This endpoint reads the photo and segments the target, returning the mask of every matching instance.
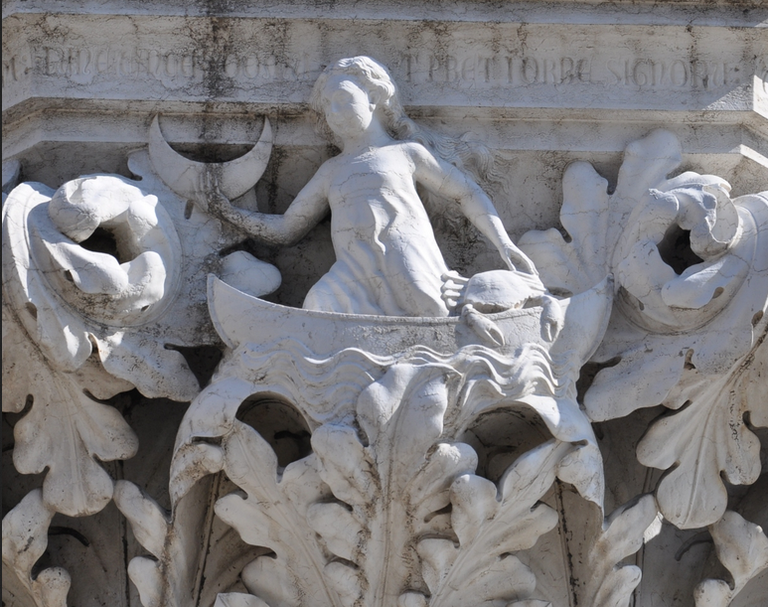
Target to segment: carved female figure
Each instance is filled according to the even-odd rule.
[[[443,292],[449,271],[439,249],[426,212],[416,190],[417,184],[440,196],[457,202],[466,216],[494,244],[509,268],[537,274],[532,262],[511,242],[489,197],[467,175],[428,148],[429,137],[404,114],[394,83],[385,67],[368,57],[345,58],[326,68],[314,86],[311,103],[341,144],[342,153],[323,164],[283,215],[264,214],[236,208],[215,187],[206,187],[209,210],[269,244],[288,244],[298,241],[332,209],[331,230],[336,262],[306,296],[303,308],[346,313],[404,316],[448,316],[450,309]]]

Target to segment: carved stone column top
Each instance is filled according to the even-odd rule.
[[[4,425],[3,606],[22,607],[739,607],[768,604],[768,476],[765,472],[768,431],[768,117],[766,10],[759,2],[449,2],[221,3],[30,2],[3,6],[3,419]]]

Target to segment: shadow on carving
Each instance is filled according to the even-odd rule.
[[[250,426],[258,432],[269,444],[276,453],[279,467],[284,467],[309,455],[312,451],[310,443],[310,431],[304,419],[294,406],[278,396],[270,394],[258,394],[244,401],[241,405],[236,415],[237,419]]]
[[[494,410],[479,416],[462,439],[473,447],[478,456],[478,466],[475,474],[496,483],[504,473],[520,456],[544,443],[552,437],[540,416],[533,410],[525,405],[515,403],[508,408]]]
[[[658,249],[662,260],[674,270],[676,274],[681,275],[683,271],[692,266],[704,262],[704,260],[693,252],[690,243],[690,230],[683,230],[674,223],[667,231],[663,239],[658,245]]]

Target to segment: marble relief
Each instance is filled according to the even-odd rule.
[[[31,492],[3,519],[3,600],[10,606],[63,607],[73,574],[58,566],[36,570],[54,514],[90,517],[114,502],[143,550],[126,568],[144,607],[563,607],[560,596],[591,607],[630,606],[644,569],[634,556],[657,536],[662,523],[709,534],[724,576],[702,578],[688,604],[726,607],[768,567],[768,538],[762,528],[731,508],[729,488],[756,484],[762,471],[759,429],[767,427],[768,191],[731,198],[731,185],[719,176],[680,171],[682,148],[672,131],[656,129],[627,145],[614,189],[587,161],[570,164],[562,177],[561,228],[527,232],[514,244],[496,208],[483,186],[487,171],[474,144],[427,127],[407,116],[387,67],[360,55],[333,63],[321,73],[308,100],[340,152],[323,163],[284,213],[261,213],[237,203],[262,178],[272,152],[272,129],[265,116],[260,139],[244,156],[222,163],[193,162],[174,151],[163,138],[162,116],[153,119],[146,147],[129,156],[134,179],[108,174],[86,175],[53,188],[18,180],[18,166],[4,165],[3,244],[3,345],[4,411],[25,413],[14,429],[13,465],[23,474],[45,473],[42,487]],[[104,462],[128,460],[140,450],[135,432],[109,399],[133,389],[147,397],[191,403],[178,429],[170,470],[170,513],[131,478],[115,480]],[[303,239],[329,213],[335,263],[308,291],[302,309],[265,300],[282,282],[278,268],[237,247],[246,237],[278,247]],[[649,422],[633,456],[641,466],[665,472],[643,491],[607,500],[606,463],[596,427],[661,403],[669,412]],[[456,206],[498,252],[498,268],[464,276],[447,265],[423,205],[423,191]],[[302,449],[289,455],[247,420],[247,411],[268,411],[306,434]],[[224,354],[211,380],[201,385],[180,350],[223,343]],[[224,588],[201,574],[206,559],[237,565],[237,583]],[[200,528],[214,517],[239,537],[247,552],[226,541],[201,543]],[[570,503],[568,564],[552,542],[567,517],[563,499]],[[488,426],[505,419],[523,420],[513,440]]]

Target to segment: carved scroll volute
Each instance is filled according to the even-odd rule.
[[[163,142],[157,155],[159,127],[155,120],[148,150],[132,153],[128,165],[140,180],[113,175],[88,175],[65,183],[56,191],[37,183],[25,183],[10,191],[19,174],[19,163],[3,162],[3,340],[7,355],[3,359],[3,411],[29,411],[15,425],[14,465],[23,474],[47,471],[41,492],[30,494],[26,502],[38,504],[32,529],[43,537],[55,511],[72,516],[89,516],[101,510],[113,496],[114,482],[98,462],[131,458],[139,448],[136,436],[116,409],[103,401],[135,387],[146,397],[190,401],[201,387],[179,349],[215,343],[217,339],[205,310],[205,285],[209,272],[219,275],[254,295],[264,295],[280,285],[278,270],[240,250],[219,257],[211,252],[230,248],[243,237],[199,210],[192,213],[187,199],[198,199],[200,171],[218,173],[222,189],[234,197],[252,187],[262,174],[271,150],[271,130],[266,120],[261,139],[250,153],[231,162],[218,164],[190,163]],[[32,563],[13,547],[37,540],[16,524],[20,513],[3,521],[4,562],[39,606],[52,607],[45,595],[65,601],[66,589],[50,575],[38,583],[29,576]],[[190,186],[183,199],[166,187],[163,180]]]
[[[47,569],[41,575],[31,576],[32,566],[46,548],[48,527],[55,512],[74,516],[87,516],[102,510],[112,498],[114,483],[99,462],[131,458],[138,449],[137,437],[116,409],[102,401],[135,386],[131,381],[108,373],[108,357],[115,352],[109,339],[126,326],[135,324],[147,307],[160,303],[172,288],[175,274],[164,269],[178,267],[178,239],[167,215],[158,222],[155,197],[149,198],[129,181],[118,177],[98,176],[70,182],[56,193],[40,184],[21,184],[10,193],[3,206],[3,346],[7,349],[3,361],[3,411],[30,410],[15,424],[13,458],[16,469],[23,474],[46,472],[42,488],[32,492],[3,519],[3,538],[4,584],[40,607],[64,606],[70,582],[69,573],[59,568]],[[102,225],[119,233],[116,237],[129,245],[123,253],[135,258],[122,265],[111,255],[90,250],[78,245]],[[97,198],[97,208],[87,208]],[[50,199],[59,197],[52,207]]]
[[[635,322],[657,333],[673,333],[697,328],[714,318],[733,298],[742,285],[750,269],[750,259],[754,254],[754,224],[749,213],[742,218],[729,195],[731,185],[719,178],[689,172],[664,182],[656,189],[650,189],[633,210],[613,255],[612,266],[624,291],[624,312]],[[688,265],[678,273],[663,257],[674,258],[675,265]],[[684,238],[688,235],[690,250],[671,240]],[[687,254],[691,261],[681,258]]]
[[[154,195],[145,193],[127,180],[105,175],[82,178],[68,182],[56,191],[48,205],[48,214],[56,231],[67,238],[61,238],[42,226],[34,225],[30,235],[34,258],[56,291],[75,309],[86,311],[93,321],[127,328],[137,322],[148,323],[163,310],[162,303],[171,301],[177,293],[181,264],[181,244],[170,217]],[[97,229],[112,234],[115,242],[114,254],[92,251],[80,245],[93,236]]]
[[[669,471],[656,489],[657,504],[665,519],[684,529],[710,526],[718,549],[728,560],[726,546],[737,540],[724,538],[739,526],[731,524],[734,513],[725,513],[729,495],[724,482],[746,485],[754,483],[760,474],[760,441],[749,427],[768,427],[768,410],[763,389],[754,387],[764,383],[766,339],[768,332],[768,192],[730,199],[730,185],[720,177],[689,172],[667,179],[681,160],[680,145],[670,132],[658,131],[628,146],[615,192],[608,196],[605,183],[587,163],[576,163],[566,170],[561,221],[573,239],[567,243],[558,232],[531,232],[521,239],[522,248],[536,261],[546,285],[578,293],[593,284],[595,266],[616,274],[617,299],[610,325],[592,361],[604,364],[584,396],[585,410],[595,422],[622,417],[638,409],[662,404],[672,411],[652,423],[636,450],[641,464]],[[701,589],[700,600],[718,595],[718,604],[727,604],[736,593],[729,591],[727,602],[720,586],[713,581]],[[762,557],[751,554],[754,575]]]
[[[78,288],[75,276],[83,276],[101,263],[100,255],[120,273],[126,286],[130,284],[114,257],[87,251],[58,231],[48,212],[48,204],[54,192],[39,184],[23,184],[12,191],[3,209],[3,254],[4,342],[17,348],[4,364],[4,374],[10,374],[11,382],[4,382],[3,410],[21,411],[29,393],[34,401],[31,411],[15,427],[14,463],[21,473],[48,472],[43,488],[43,499],[56,510],[71,515],[91,514],[101,509],[111,498],[112,482],[93,458],[108,461],[132,456],[137,448],[136,437],[114,408],[94,400],[108,398],[134,385],[123,379],[111,377],[104,369],[102,358],[109,348],[93,347],[104,335],[86,313],[92,308],[99,321],[116,321],[114,309],[109,310],[109,304],[121,295],[91,293],[92,300]],[[62,420],[79,439],[75,441],[62,440],[61,426]],[[19,356],[22,352],[30,353],[26,360]],[[120,187],[132,187],[120,179]]]
[[[38,472],[47,466],[50,470],[43,493],[44,499],[66,514],[89,514],[99,510],[112,494],[111,482],[93,461],[130,457],[136,451],[136,438],[114,409],[96,402],[135,387],[148,397],[164,397],[182,401],[194,398],[201,386],[176,347],[211,343],[216,337],[196,297],[204,299],[207,274],[212,271],[224,275],[251,275],[245,281],[251,293],[264,294],[279,285],[279,272],[241,250],[209,263],[210,247],[229,247],[240,237],[209,217],[184,215],[185,202],[169,191],[155,174],[170,175],[187,161],[163,143],[170,152],[155,155],[160,164],[152,167],[145,151],[134,154],[128,164],[142,178],[141,182],[114,175],[89,175],[67,182],[55,191],[38,183],[25,183],[12,190],[3,207],[3,289],[4,343],[29,352],[30,365],[14,354],[4,358],[4,400],[4,410],[21,411],[30,393],[36,401],[30,413],[16,427],[15,463],[21,472]],[[262,138],[251,153],[234,161],[213,166],[223,175],[222,187],[240,190],[252,187],[262,174],[272,145],[267,121]],[[52,407],[73,407],[76,412],[62,417],[75,423],[74,434],[81,437],[71,444],[49,437],[57,456],[43,462],[38,442],[52,415]],[[80,461],[94,473],[83,471],[78,482],[55,473],[67,461]],[[18,174],[18,164],[4,163],[4,182],[12,183]],[[158,124],[154,122],[155,134],[150,133],[150,153],[157,145]],[[92,433],[97,430],[112,438],[103,443]],[[209,170],[211,165],[193,163],[194,171]],[[98,487],[87,487],[92,478],[99,478]],[[55,478],[58,482],[55,499],[51,490]]]
[[[663,479],[656,495],[665,518],[685,529],[713,525],[724,513],[728,496],[720,474],[733,484],[750,484],[756,481],[760,470],[760,442],[743,421],[749,412],[753,426],[767,425],[763,396],[753,395],[750,384],[759,380],[759,363],[768,325],[765,314],[768,309],[768,243],[764,226],[768,225],[768,195],[743,196],[731,202],[724,184],[711,185],[715,178],[685,174],[666,183],[675,185],[665,193],[651,192],[649,198],[678,209],[674,225],[690,228],[691,250],[703,260],[677,274],[667,265],[666,275],[654,269],[663,259],[652,247],[658,236],[626,248],[618,263],[620,276],[628,285],[619,302],[620,313],[597,355],[603,360],[619,357],[618,365],[600,372],[584,400],[590,415],[600,420],[609,417],[608,394],[620,381],[632,409],[661,403],[673,410],[680,410],[654,423],[637,448],[639,461],[648,466],[675,470]],[[644,356],[636,344],[643,343],[652,356]],[[658,379],[649,386],[648,373]]]

